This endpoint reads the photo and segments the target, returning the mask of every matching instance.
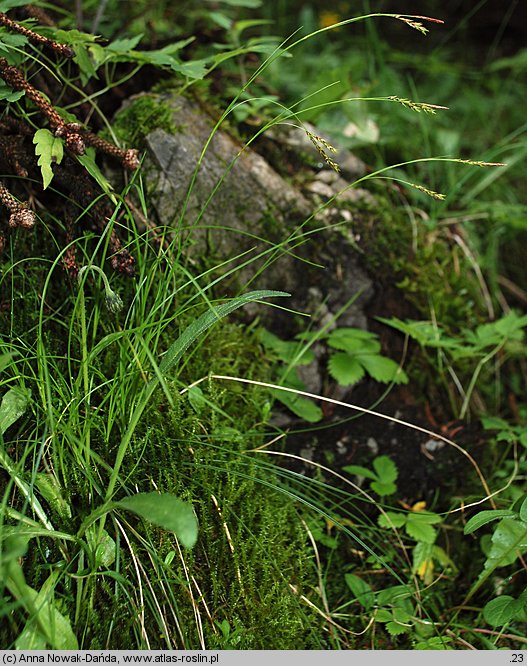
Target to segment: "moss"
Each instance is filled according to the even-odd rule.
[[[446,327],[457,328],[460,323],[480,322],[482,313],[478,300],[478,291],[466,265],[466,260],[460,247],[454,243],[444,231],[428,228],[419,221],[413,229],[407,212],[381,196],[377,196],[378,206],[367,215],[359,217],[356,229],[361,237],[360,245],[364,251],[364,260],[368,268],[376,273],[380,280],[395,285],[404,292],[405,297],[424,317],[429,317],[431,312]]]
[[[113,130],[117,138],[125,145],[141,146],[146,136],[155,129],[162,129],[170,133],[175,133],[177,129],[172,119],[173,112],[169,104],[163,100],[160,95],[152,94],[144,94],[134,99],[117,113],[112,124]]]

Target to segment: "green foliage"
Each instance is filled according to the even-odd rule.
[[[396,362],[390,359],[382,356],[380,352],[380,344],[376,335],[368,331],[352,328],[337,328],[327,336],[327,343],[330,348],[343,351],[331,354],[328,363],[329,372],[340,385],[347,386],[356,383],[366,374],[376,381],[384,383],[392,382],[396,384],[408,382],[408,377]]]
[[[177,130],[172,119],[172,111],[169,105],[164,101],[160,95],[150,93],[142,95],[131,101],[118,111],[112,124],[112,131],[119,140],[126,145],[142,145],[144,138],[155,129],[162,129],[169,133],[174,134]]]
[[[397,486],[395,482],[398,476],[398,471],[394,462],[388,456],[384,455],[375,458],[372,464],[373,470],[361,466],[353,465],[343,466],[343,470],[350,474],[361,476],[371,480],[370,486],[372,491],[381,496],[386,496],[394,494],[397,490]]]
[[[196,517],[192,507],[167,493],[141,493],[123,499],[115,503],[117,507],[133,513],[168,531],[174,532],[180,542],[187,548],[192,548],[197,540],[198,532],[198,526]]]
[[[35,132],[33,142],[35,144],[35,152],[39,157],[38,164],[41,168],[43,183],[43,190],[48,187],[53,177],[52,163],[60,164],[63,157],[63,143],[62,139],[55,137],[48,129],[42,128]]]
[[[268,331],[260,328],[259,337],[262,343],[285,367],[279,384],[294,390],[303,391],[305,387],[297,371],[300,366],[312,364],[316,360],[313,352],[309,346],[318,341],[325,341],[330,352],[327,364],[329,374],[342,386],[353,385],[367,375],[375,381],[383,383],[408,383],[408,377],[399,365],[392,360],[381,355],[379,342],[375,334],[361,329],[349,328],[338,328],[328,334],[322,332],[310,333],[304,332],[297,335],[295,341],[284,341]],[[311,423],[315,423],[322,419],[322,411],[312,400],[304,396],[277,390],[272,390],[273,396],[299,417]]]

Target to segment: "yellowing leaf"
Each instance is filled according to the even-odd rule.
[[[427,505],[426,501],[418,501],[411,507],[411,511],[414,512],[420,512],[425,510]]]
[[[53,177],[52,163],[60,164],[63,157],[63,144],[62,139],[56,137],[47,129],[43,128],[36,131],[32,141],[36,145],[35,152],[38,157],[39,155],[38,164],[40,166],[43,180],[43,190],[48,187]]]
[[[422,561],[416,572],[419,578],[427,585],[431,584],[433,581],[434,563],[432,559]]]

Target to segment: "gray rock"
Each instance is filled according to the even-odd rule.
[[[338,325],[367,327],[363,308],[373,295],[372,281],[361,266],[360,257],[355,245],[353,228],[354,208],[369,194],[333,200],[328,207],[319,198],[329,199],[351,183],[341,177],[325,176],[319,179],[306,168],[307,178],[312,175],[310,192],[309,182],[301,189],[285,179],[257,152],[241,144],[222,127],[214,131],[215,121],[195,102],[183,97],[167,98],[173,110],[173,121],[179,132],[172,134],[158,128],[146,137],[147,156],[143,171],[159,223],[172,229],[178,235],[184,251],[198,257],[206,255],[209,265],[229,262],[225,272],[237,265],[241,267],[223,284],[227,295],[237,288],[250,283],[251,288],[282,289],[293,294],[286,307],[314,316],[316,326],[324,325],[338,317]],[[288,147],[299,152],[314,148],[303,132],[297,130]],[[353,166],[355,178],[364,165],[358,160]],[[346,159],[351,166],[354,157],[349,154]],[[269,308],[258,310],[264,317]]]

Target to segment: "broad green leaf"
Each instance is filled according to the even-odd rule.
[[[396,528],[401,528],[406,522],[407,518],[407,514],[393,512],[388,510],[387,512],[380,514],[378,518],[378,523],[380,527],[391,529]]]
[[[527,496],[523,501],[520,508],[519,513],[520,520],[521,520],[527,523]]]
[[[206,404],[206,401],[203,392],[199,386],[193,386],[188,390],[187,395],[188,400],[195,412],[199,414],[202,411]]]
[[[433,580],[434,565],[433,544],[421,541],[414,547],[413,552],[412,573],[416,574],[427,585],[431,584]]]
[[[385,455],[383,455],[375,458],[373,462],[373,467],[378,476],[378,480],[384,483],[391,482],[395,482],[398,476],[398,472],[397,467],[391,458]]]
[[[377,601],[380,606],[393,605],[400,607],[407,607],[411,608],[410,598],[412,597],[412,593],[406,585],[397,585],[379,591]]]
[[[464,528],[464,534],[467,535],[472,533],[483,526],[495,520],[507,517],[511,517],[515,515],[515,512],[510,510],[487,510],[477,513],[476,515],[469,519]]]
[[[365,467],[356,465],[343,466],[342,470],[352,475],[362,476],[371,480],[378,480],[377,475],[371,470]]]
[[[371,484],[371,488],[374,492],[383,497],[393,494],[397,491],[397,486],[393,483],[389,482],[373,481]]]
[[[492,600],[485,605],[483,613],[486,622],[492,626],[496,627],[505,625],[515,618],[525,607],[525,600],[517,599],[507,595],[503,595]]]
[[[99,527],[93,523],[86,531],[86,541],[92,552],[94,561],[97,568],[107,569],[112,565],[116,558],[117,548],[115,540],[110,536],[106,530],[103,530],[101,537],[99,533]]]
[[[37,473],[35,480],[35,483],[39,491],[42,496],[59,516],[64,519],[69,519],[72,515],[71,508],[67,501],[64,498],[62,490],[55,476],[50,473],[43,473]]]
[[[54,571],[44,583],[38,592],[25,583],[21,565],[16,561],[11,561],[6,569],[6,576],[5,583],[10,592],[21,604],[29,616],[26,626],[19,638],[21,646],[32,645],[35,649],[45,641],[47,647],[56,650],[78,650],[77,640],[72,630],[70,622],[55,606],[54,591],[58,579],[62,574],[59,570]]]
[[[14,102],[18,100],[25,95],[25,91],[15,91],[3,81],[0,81],[0,100],[4,100],[8,102]]]
[[[13,8],[22,6],[27,4],[27,1],[23,0],[0,0],[0,12],[6,12]]]
[[[43,180],[43,190],[48,187],[53,177],[52,163],[60,164],[63,157],[63,142],[61,138],[55,137],[48,129],[42,128],[35,132],[33,139],[35,146],[35,153],[39,158],[37,164],[40,166]]]
[[[271,392],[274,398],[280,402],[296,415],[300,418],[310,423],[317,423],[322,419],[323,415],[321,408],[309,398],[289,392],[272,389]]]
[[[373,333],[360,329],[343,327],[333,330],[329,335],[327,339],[328,346],[339,350],[346,351],[352,354],[357,352],[376,353],[380,351],[380,344]]]
[[[274,351],[281,361],[293,366],[310,364],[315,358],[314,353],[299,342],[292,342],[283,340],[269,331],[263,328],[258,331],[258,339],[266,348]]]
[[[503,518],[497,526],[491,538],[492,544],[488,558],[485,563],[485,570],[482,575],[486,577],[496,568],[506,566],[514,563],[519,556],[527,552],[527,523],[511,518]]]
[[[0,355],[0,372],[1,372],[9,366],[12,360],[17,353],[15,352],[9,352]]]
[[[191,60],[187,62],[179,63],[174,62],[170,66],[173,71],[187,78],[198,80],[204,78],[208,71],[208,62],[205,58],[200,60]]]
[[[348,386],[357,383],[364,376],[365,372],[363,367],[356,359],[345,352],[338,352],[331,355],[328,362],[328,369],[332,377],[342,386]]]
[[[384,383],[394,382],[396,384],[404,384],[408,383],[408,378],[405,372],[399,366],[396,362],[389,358],[373,354],[360,355],[358,359],[368,374],[376,381]]]
[[[408,535],[417,541],[429,544],[433,544],[437,536],[437,531],[427,522],[420,519],[420,515],[417,513],[409,513],[407,519],[405,529]]]
[[[124,38],[115,40],[106,46],[106,50],[112,52],[121,54],[125,54],[130,51],[134,49],[138,45],[144,35],[140,34],[130,38]]]
[[[369,585],[361,578],[353,574],[345,574],[345,582],[355,596],[355,598],[366,610],[370,610],[374,606],[375,600],[375,596],[373,591]]]
[[[491,430],[495,429],[496,430],[507,430],[510,428],[510,424],[506,420],[496,417],[483,417],[481,420],[482,426],[483,424],[484,429]]]
[[[123,499],[115,503],[117,507],[131,512],[163,529],[174,533],[183,546],[191,549],[197,540],[198,532],[198,523],[192,506],[186,503],[169,493],[161,493],[151,492],[149,493],[140,493]]]
[[[11,388],[3,397],[0,406],[0,434],[3,435],[9,427],[15,423],[26,411],[29,403],[30,393],[28,393],[19,388]]]
[[[391,636],[397,636],[406,633],[412,628],[394,621],[386,623],[385,628]]]

